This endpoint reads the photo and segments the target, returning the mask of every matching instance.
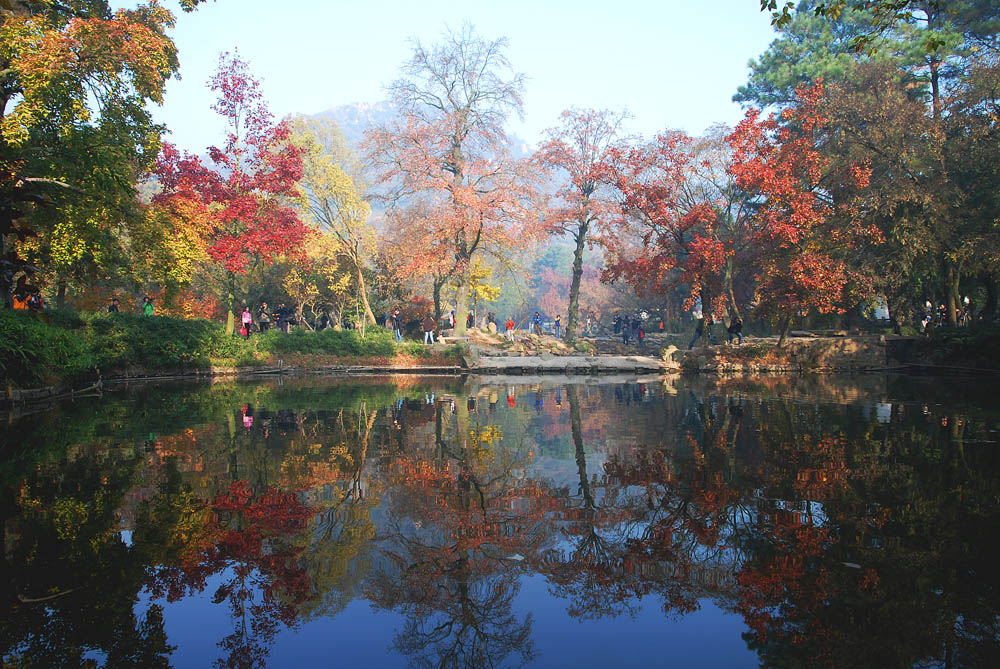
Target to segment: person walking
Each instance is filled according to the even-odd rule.
[[[640,327],[640,319],[636,316],[632,316],[631,322],[629,326],[631,330],[631,338],[637,342],[638,342],[638,334]]]
[[[434,345],[434,332],[436,325],[436,323],[432,315],[428,313],[422,323],[424,334],[424,345]]]
[[[629,319],[626,317],[621,320],[620,327],[623,343],[626,347],[629,343],[630,337],[630,330]]]
[[[144,299],[144,303],[143,305],[142,312],[144,316],[154,316],[154,307],[152,298],[147,295]]]
[[[561,315],[556,315],[554,323],[554,332],[556,338],[561,338]]]
[[[454,309],[450,311],[449,318],[449,328],[454,329],[456,322],[456,313]]]
[[[533,327],[536,335],[541,335],[541,319],[540,314],[537,310],[532,321]]]
[[[732,346],[733,338],[736,337],[738,341],[737,346],[741,346],[743,342],[742,326],[743,327],[742,322],[738,316],[733,315],[730,324],[727,329],[728,335],[728,343]]]
[[[284,303],[279,303],[274,310],[275,322],[277,329],[283,332],[287,332],[287,312]]]
[[[716,343],[713,335],[711,331],[712,319],[711,315],[707,315],[698,320],[693,338],[689,344],[688,350],[691,350],[696,342],[704,335],[707,329],[707,334],[710,344],[714,345]]]
[[[270,316],[267,303],[262,301],[259,309],[258,318],[259,329],[261,333],[268,331],[270,324]]]
[[[509,317],[505,324],[505,329],[506,337],[510,342],[514,342],[514,335],[515,323],[512,317]]]
[[[622,320],[620,315],[616,315],[613,321],[613,330],[615,335],[620,334],[621,330],[621,324]]]
[[[242,313],[241,318],[242,326],[239,333],[248,340],[252,329],[252,316],[248,305],[246,305]]]
[[[401,332],[402,323],[400,315],[400,311],[397,307],[393,312],[391,320],[395,340],[398,345],[402,340],[402,330]]]
[[[117,297],[113,297],[111,302],[107,309],[107,313],[118,313],[120,310],[119,305],[119,301]]]
[[[637,331],[637,338],[638,348],[641,353],[644,349],[644,344],[645,332],[644,327],[640,324]]]

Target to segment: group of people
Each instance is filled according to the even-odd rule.
[[[390,312],[386,312],[384,320],[384,325],[387,329],[391,329],[397,344],[401,343],[403,339],[403,330],[405,326],[404,320],[400,312],[400,309],[396,308]],[[437,330],[437,322],[429,311],[420,323],[423,334],[423,343],[428,346],[435,344],[435,333]],[[449,322],[453,322],[454,312],[452,312]]]
[[[141,308],[141,313],[145,316],[154,316],[154,306],[153,299],[148,295],[144,297],[143,304]],[[121,313],[119,297],[112,297],[107,309],[107,313]]]
[[[616,315],[615,319],[612,321],[614,333],[621,336],[624,345],[628,345],[632,341],[636,342],[640,350],[644,348],[646,333],[645,326],[642,319],[637,316],[626,316]]]
[[[706,334],[711,345],[715,345],[716,341],[712,332],[713,318],[710,313],[702,318],[698,318],[694,335],[688,347],[688,351],[692,349],[697,341]],[[728,342],[731,346],[735,338],[737,341],[737,346],[741,346],[743,342],[743,335],[742,331],[743,327],[742,321],[735,313],[731,318],[730,323],[727,327],[728,338]]]
[[[36,290],[35,292],[15,293],[12,297],[12,305],[15,310],[25,310],[39,312],[43,311],[47,306],[45,300]]]
[[[285,333],[289,332],[289,327],[298,323],[298,315],[296,309],[281,303],[272,310],[265,301],[261,301],[256,324],[259,332],[263,333],[269,330],[273,321],[278,329]],[[249,305],[245,305],[240,318],[241,326],[239,331],[240,335],[249,338],[254,328],[254,319]],[[323,325],[317,324],[318,330],[328,326],[329,322]]]
[[[927,335],[934,328],[944,327],[948,325],[948,309],[945,304],[940,304],[935,311],[933,304],[929,300],[925,302],[924,311],[919,323],[919,328],[921,333]],[[973,321],[975,312],[973,308],[969,297],[965,296],[962,300],[956,315],[958,325],[963,327],[969,325]]]

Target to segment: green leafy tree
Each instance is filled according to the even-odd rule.
[[[3,263],[2,300],[9,305],[11,287],[17,279],[24,290],[26,273],[39,264],[48,268],[60,287],[60,302],[69,278],[105,272],[117,258],[117,242],[127,221],[134,218],[135,176],[152,164],[159,149],[161,128],[153,123],[146,105],[162,102],[164,85],[178,68],[175,45],[165,33],[175,22],[171,13],[153,2],[127,10],[112,10],[105,1],[31,2],[13,0],[0,13],[0,227],[0,255]],[[20,241],[10,248],[8,237],[15,233]]]

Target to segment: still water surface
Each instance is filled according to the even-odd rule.
[[[449,666],[1000,666],[1000,571],[996,558],[1000,530],[1000,403],[992,383],[867,376],[852,378],[574,382],[421,378],[317,379],[130,387],[9,420],[1,427],[4,551],[0,645],[4,666]]]

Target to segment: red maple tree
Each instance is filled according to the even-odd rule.
[[[228,52],[220,56],[218,69],[208,84],[220,96],[211,108],[227,120],[229,130],[224,147],[209,147],[211,167],[204,165],[198,156],[181,152],[171,144],[164,145],[155,173],[163,190],[153,200],[160,203],[183,200],[200,208],[200,215],[211,231],[208,255],[225,269],[228,283],[225,290],[231,313],[235,306],[236,276],[272,263],[280,256],[303,259],[303,243],[309,231],[288,199],[299,195],[297,183],[302,175],[302,149],[289,143],[290,130],[284,121],[275,124],[261,93],[259,81],[252,76],[247,62]]]
[[[715,233],[719,223],[718,211],[710,202],[683,203],[683,189],[691,168],[690,139],[681,132],[669,132],[658,135],[652,143],[613,152],[612,180],[620,194],[622,215],[615,224],[616,234],[607,235],[602,242],[609,253],[604,275],[605,280],[623,279],[643,294],[664,294],[680,282],[690,287],[690,295],[686,304],[689,309],[699,297],[706,310],[719,306],[722,292],[721,271],[731,250]]]
[[[848,165],[840,170],[831,170],[831,162],[819,151],[826,119],[820,110],[825,88],[820,83],[798,89],[796,103],[787,109],[780,118],[774,115],[762,120],[759,110],[751,109],[728,139],[735,152],[732,170],[742,188],[756,195],[760,202],[754,221],[754,244],[758,257],[757,294],[761,313],[782,325],[781,346],[792,316],[815,309],[822,313],[842,312],[852,296],[852,289],[864,284],[864,278],[852,270],[847,260],[851,251],[867,241],[879,241],[878,229],[862,223],[851,215],[850,202],[837,196],[843,188],[864,188],[870,173],[865,165]]]

